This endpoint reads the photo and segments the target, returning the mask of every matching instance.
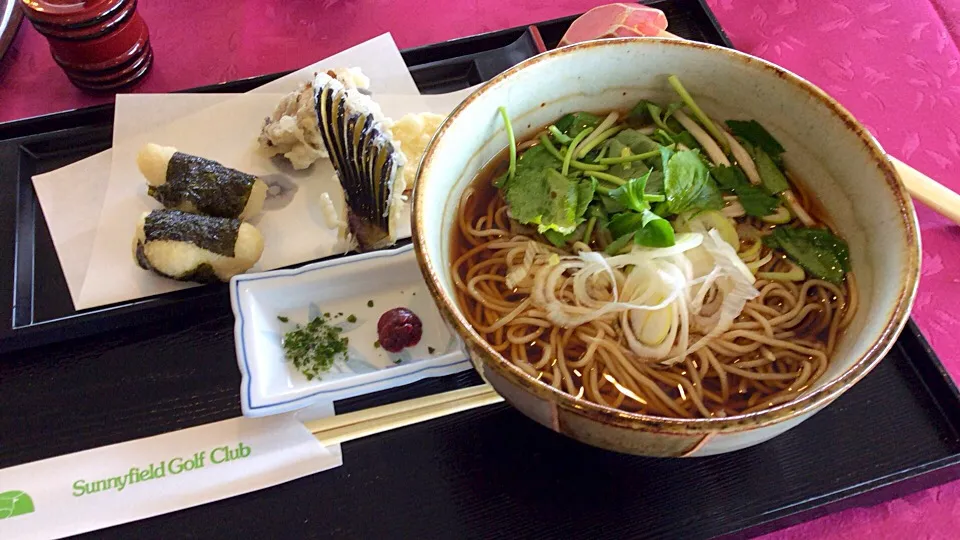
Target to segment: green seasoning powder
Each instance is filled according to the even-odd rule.
[[[304,328],[298,324],[295,330],[286,333],[283,340],[283,345],[286,359],[294,364],[294,366],[310,380],[321,377],[321,374],[329,370],[337,359],[345,359],[349,342],[347,338],[340,336],[342,329],[330,324],[327,316],[319,316],[310,321]]]

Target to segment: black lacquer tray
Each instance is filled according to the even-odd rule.
[[[428,538],[693,538],[751,536],[847,507],[872,504],[960,477],[960,394],[912,322],[884,361],[856,387],[802,425],[765,444],[728,455],[687,460],[638,458],[594,449],[545,430],[504,405],[491,406],[345,444],[343,467],[270,489],[95,533],[97,538],[251,537]],[[212,286],[79,313],[73,309],[57,257],[29,178],[109,147],[114,106],[99,106],[0,125],[0,294],[7,298],[0,303],[0,468],[238,416],[240,378],[234,358],[232,320],[226,286]],[[536,52],[538,34],[549,48],[557,44],[572,17],[404,51],[403,55],[420,89],[428,93],[449,92],[481,82]],[[728,41],[701,0],[649,1],[667,13],[671,31],[686,38],[730,46]],[[430,380],[336,404],[342,412],[476,384],[480,380],[473,372]],[[283,74],[275,74],[192,90],[203,92],[244,92]]]

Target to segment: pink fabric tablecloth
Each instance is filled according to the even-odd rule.
[[[955,166],[960,158],[960,52],[957,47],[960,21],[960,0],[707,0],[738,49],[769,59],[811,80],[839,100],[870,128],[887,151],[959,192],[960,177]],[[392,32],[401,49],[573,14],[606,2],[602,0],[500,0],[452,2],[429,0],[347,2],[342,0],[233,0],[229,2],[199,2],[184,0],[140,0],[140,11],[149,26],[156,57],[155,68],[137,92],[163,92],[296,68],[386,31]],[[960,538],[960,481],[872,507],[848,510],[768,535],[766,539],[846,538]],[[923,237],[923,275],[913,315],[953,378],[960,379],[960,310],[960,229],[924,207],[918,208]],[[26,22],[0,67],[0,122],[100,103],[111,99],[90,97],[71,86],[51,58],[44,40]]]

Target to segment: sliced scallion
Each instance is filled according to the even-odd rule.
[[[571,162],[579,144],[591,133],[593,132],[593,128],[586,128],[575,137],[570,144],[564,157],[561,173],[565,176],[568,174]]]
[[[623,179],[614,175],[602,172],[596,171],[592,171],[587,174],[599,180],[602,180],[620,186],[626,184],[626,181]]]
[[[713,138],[718,142],[725,152],[729,151],[729,146],[726,139],[717,127],[712,121],[696,103],[675,75],[668,76],[668,81],[694,115],[704,126]]]
[[[550,125],[547,129],[554,137],[560,144],[569,144],[572,140],[570,137],[563,133],[554,125]]]
[[[578,158],[583,159],[591,151],[598,146],[624,129],[625,129],[625,126],[614,126],[602,132],[578,150]]]
[[[549,139],[546,134],[541,134],[539,138],[540,142],[549,153],[562,162],[564,161],[565,157],[554,145]],[[598,165],[580,162],[576,160],[572,160],[570,163],[570,167],[576,169],[586,171],[606,171],[609,167],[605,165]]]

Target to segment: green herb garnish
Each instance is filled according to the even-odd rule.
[[[716,141],[726,153],[729,149],[729,145],[726,138],[712,121],[697,104],[689,93],[683,86],[679,79],[674,75],[668,76],[668,81],[680,97],[696,118]]]
[[[636,244],[651,247],[668,247],[674,245],[675,241],[674,230],[668,221],[648,209],[645,209],[641,212],[624,212],[613,217],[608,226],[611,233],[617,240],[612,244],[609,253],[616,253],[623,249],[628,243],[631,236]]]
[[[503,183],[500,187],[514,219],[525,224],[536,224],[540,233],[550,230],[554,230],[564,235],[569,234],[583,221],[581,212],[593,197],[594,183],[572,179],[557,172],[560,164],[542,144],[529,149],[520,156],[514,178]],[[580,197],[587,199],[586,204],[580,204]]]
[[[375,341],[373,345],[375,349],[377,349],[381,348],[381,345],[378,339],[377,341]]]
[[[790,189],[788,181],[775,162],[767,153],[760,148],[747,144],[745,147],[751,155],[754,161],[763,186],[768,192],[775,195]]]
[[[564,247],[567,243],[569,235],[565,235],[554,230],[546,230],[543,234],[546,239],[552,244],[557,247],[560,248]]]
[[[374,302],[372,299],[367,301],[367,306],[372,308],[374,306]]]
[[[636,244],[651,247],[669,247],[675,245],[675,236],[673,228],[667,220],[649,210],[643,210],[642,215],[641,227],[636,233],[634,239]]]
[[[321,377],[321,374],[329,370],[338,359],[345,359],[349,342],[348,338],[340,337],[342,329],[330,324],[327,316],[319,316],[311,320],[304,328],[298,324],[294,330],[286,333],[282,343],[286,359],[292,363],[309,380]]]
[[[722,208],[723,202],[721,194],[713,180],[707,167],[701,159],[698,151],[692,150],[673,152],[666,148],[660,148],[663,156],[664,178],[664,189],[666,197],[666,207],[670,214],[679,214],[689,210],[718,210]]]
[[[557,129],[567,136],[572,138],[578,135],[587,128],[594,128],[602,122],[603,118],[587,112],[568,113],[554,124]]]
[[[764,151],[770,158],[779,163],[785,150],[779,142],[760,124],[754,120],[744,121],[730,120],[726,122],[733,135]]]
[[[289,322],[289,318],[285,316],[277,316],[277,318],[280,322],[284,323],[288,323]]]
[[[394,364],[400,364],[402,361],[402,359],[398,358],[393,361]]]
[[[355,323],[357,320],[357,318],[355,314],[352,314],[348,316],[346,320],[350,323]]]
[[[625,184],[610,192],[610,196],[628,208],[636,212],[642,212],[649,209],[650,205],[646,196],[645,190],[650,171],[647,171],[647,173],[640,177],[631,179]]]
[[[608,245],[604,251],[609,255],[615,255],[621,252],[633,239],[634,233],[629,233],[621,236]]]
[[[430,354],[434,354],[436,349],[433,347],[428,347],[428,353]]]
[[[778,198],[769,194],[762,187],[751,185],[739,167],[720,165],[711,169],[711,173],[722,189],[734,192],[737,196],[746,213],[751,216],[760,217],[772,215],[781,203]]]
[[[846,272],[850,272],[849,249],[846,242],[826,229],[778,227],[769,235],[764,238],[764,243],[771,248],[782,250],[792,260],[799,264],[803,269],[817,277],[839,285],[843,280]]]

